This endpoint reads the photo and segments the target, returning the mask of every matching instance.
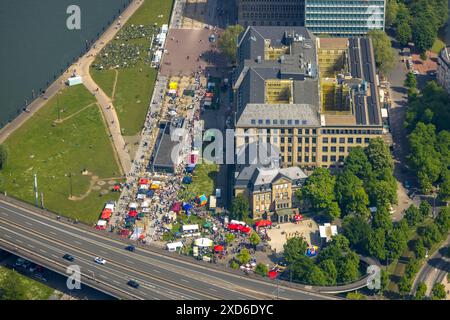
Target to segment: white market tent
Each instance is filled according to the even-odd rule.
[[[328,241],[330,240],[332,236],[334,236],[338,234],[336,225],[331,225],[330,223],[326,223],[322,226],[319,226],[320,237],[326,239],[326,241]]]
[[[138,208],[138,204],[134,202],[133,202],[129,204],[129,208],[132,208],[137,209]]]
[[[149,201],[144,201],[143,203],[142,201],[141,207],[144,208],[148,208],[150,204]]]
[[[105,220],[98,220],[97,226],[101,226],[102,227],[107,225],[107,221]]]
[[[195,225],[184,225],[182,226],[183,232],[190,231],[198,231],[199,229],[199,228],[198,224],[193,224]]]
[[[74,77],[68,78],[67,83],[69,86],[73,86],[78,85],[83,83],[82,77],[78,76]]]
[[[184,247],[183,246],[182,242],[176,242],[172,243],[167,243],[167,247],[168,251],[176,251],[176,249],[180,248]]]
[[[105,206],[105,209],[110,209],[108,210],[114,211],[115,205],[111,203],[107,203]]]
[[[205,238],[199,238],[194,241],[194,244],[199,247],[209,247],[213,246],[213,241],[211,239]]]

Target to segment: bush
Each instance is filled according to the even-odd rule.
[[[258,263],[255,269],[255,273],[260,275],[264,277],[267,276],[268,272],[269,272],[269,268],[264,264],[260,263]]]
[[[446,294],[445,287],[442,283],[436,283],[433,287],[431,294],[431,298],[434,300],[443,300],[446,298]]]
[[[234,259],[232,260],[231,260],[229,264],[230,268],[235,269],[239,269],[239,265]]]

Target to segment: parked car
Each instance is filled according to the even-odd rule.
[[[68,254],[66,254],[63,256],[63,260],[64,259],[68,261],[72,261],[71,262],[75,260],[76,259],[72,256]]]
[[[137,289],[138,287],[139,289],[139,283],[137,283],[137,282],[133,280],[129,280],[127,283],[127,285],[131,286],[132,287]]]
[[[106,264],[106,260],[100,257],[96,257],[95,256],[94,261],[99,264],[104,265]]]
[[[135,247],[132,245],[125,247],[125,249],[131,252],[134,252],[135,251]]]

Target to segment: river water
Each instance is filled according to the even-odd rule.
[[[86,51],[86,47],[95,40],[120,13],[129,4],[130,0],[0,0],[0,128],[16,117],[28,103],[58,77],[72,62]],[[80,9],[81,29],[69,30],[66,23],[70,15],[66,11],[70,5],[77,5]]]

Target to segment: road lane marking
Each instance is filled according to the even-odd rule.
[[[11,239],[12,237],[7,234],[4,234],[4,237],[7,238]]]
[[[24,243],[20,240],[18,239],[17,239],[16,238],[16,242],[22,244]]]
[[[189,283],[189,281],[185,279],[180,279],[180,281],[182,281],[186,283]]]
[[[32,223],[31,223],[27,221],[25,221],[25,225],[26,224],[30,226],[32,226]]]
[[[27,245],[31,248],[35,248],[36,247],[30,244]]]
[[[0,212],[0,214],[1,214],[8,217],[10,215],[8,213],[4,212]]]
[[[158,273],[162,273],[158,270],[153,269],[152,271]]]
[[[127,260],[125,261],[131,264],[133,264],[135,263],[129,260]]]
[[[118,281],[114,280],[112,281],[115,282],[113,283],[120,284]]]
[[[74,239],[74,243],[79,244],[77,245],[81,245],[81,243],[79,241],[75,240]]]
[[[217,290],[212,288],[209,288],[210,291],[217,292]]]
[[[59,258],[57,255],[53,254],[50,255],[55,258]]]
[[[40,252],[45,253],[46,253],[46,251],[42,249],[39,249]]]
[[[53,235],[57,235],[55,232],[51,231],[48,232]]]
[[[102,274],[100,274],[99,277],[106,279],[108,278]]]

